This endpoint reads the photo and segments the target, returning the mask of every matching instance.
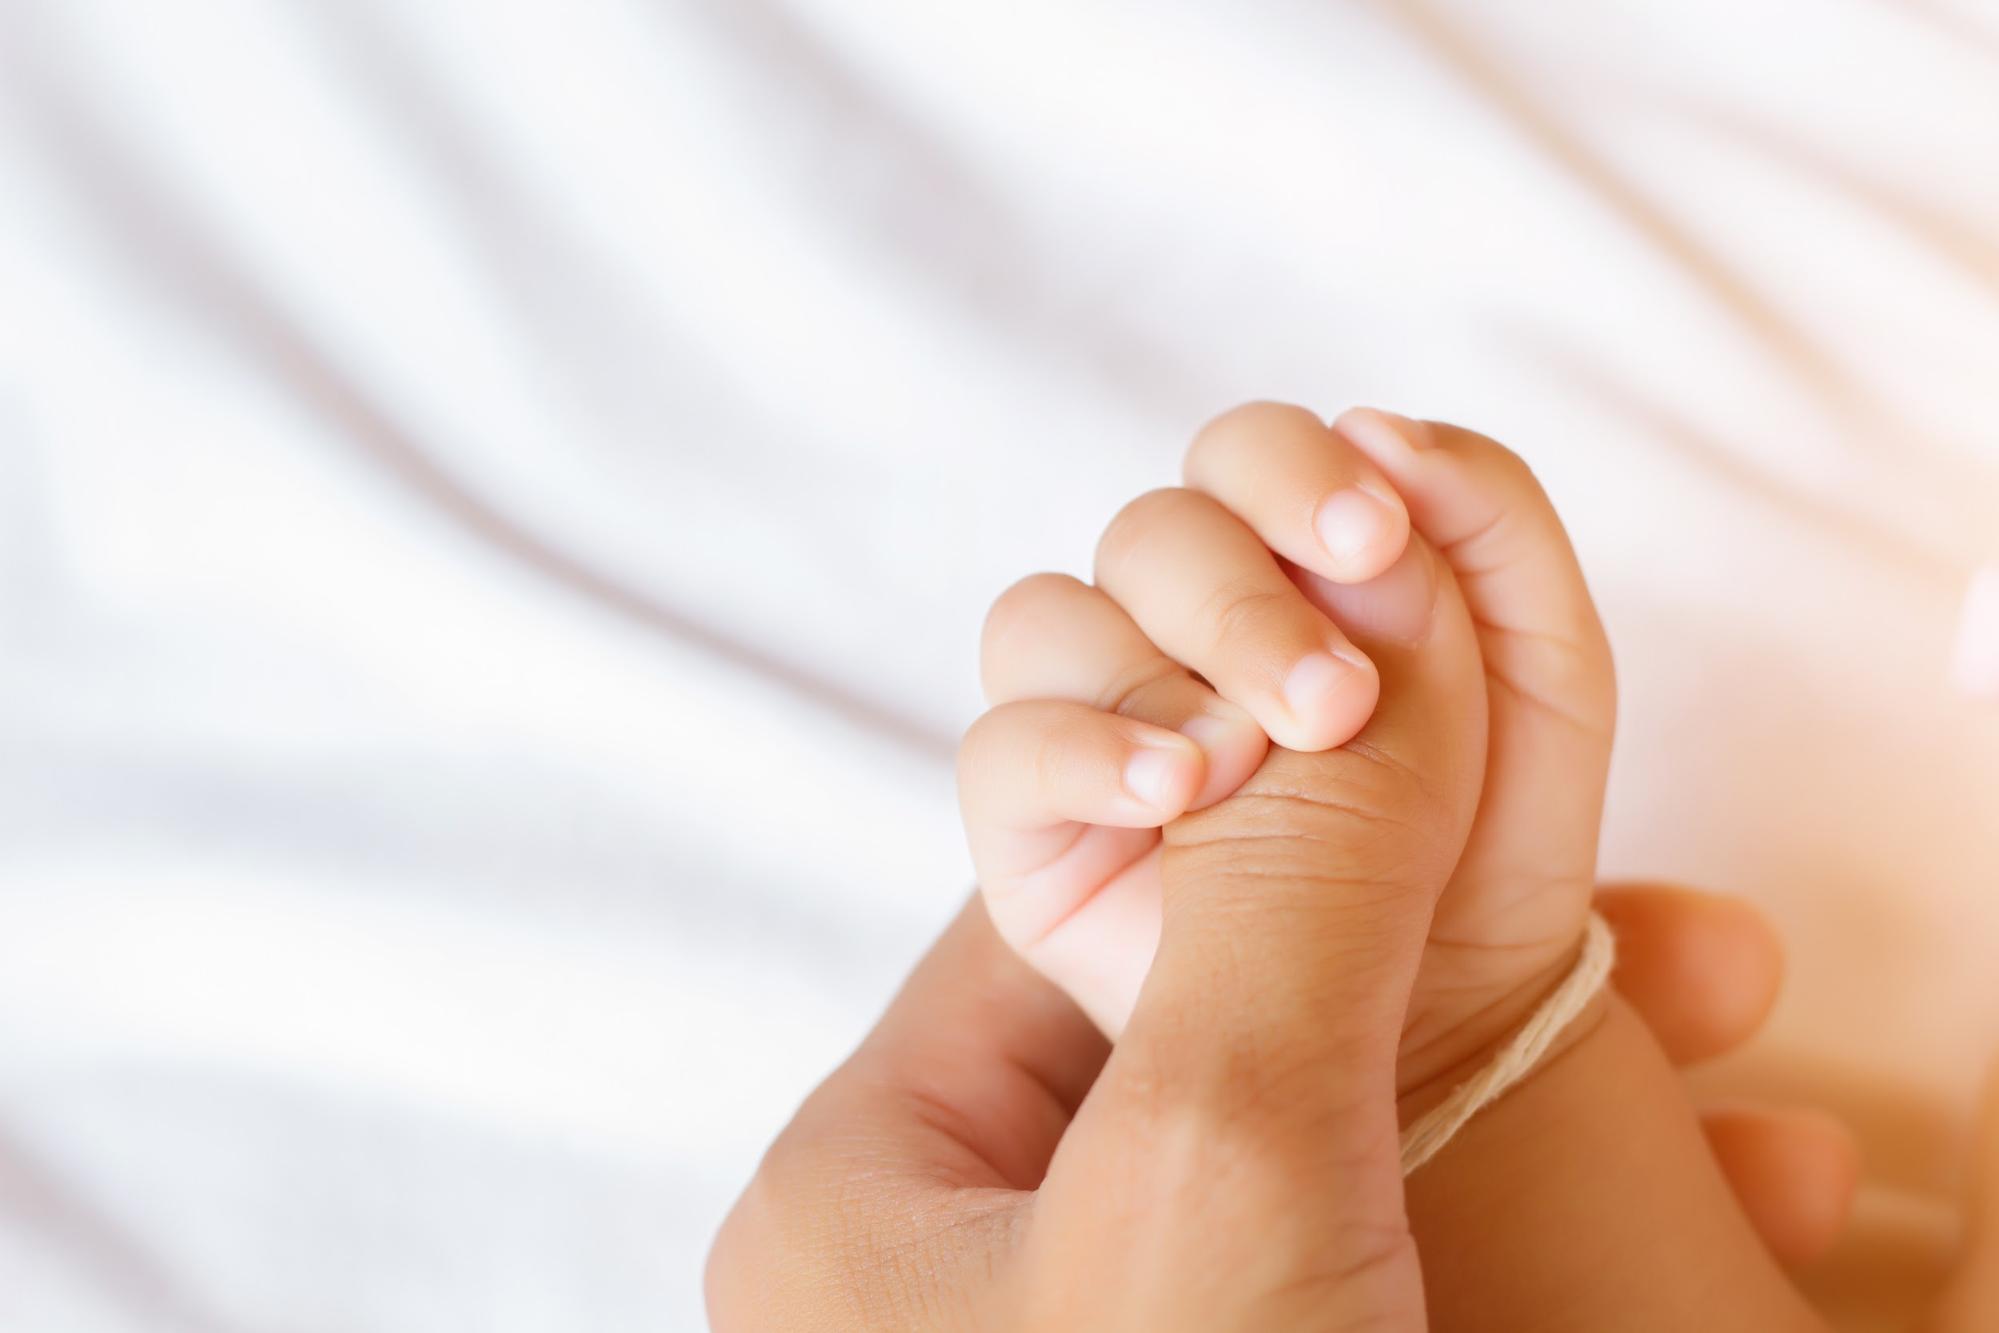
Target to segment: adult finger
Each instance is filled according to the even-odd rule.
[[[1759,910],[1743,900],[1658,883],[1599,887],[1595,905],[1619,938],[1613,984],[1651,1030],[1673,1063],[1683,1065],[1718,1056],[1747,1042],[1765,1023],[1781,986],[1783,967],[1780,939]],[[1752,1225],[1782,1263],[1808,1264],[1836,1242],[1850,1213],[1858,1181],[1858,1152],[1854,1136],[1834,1117],[1809,1109],[1730,1106],[1703,1111],[1702,1123],[1717,1162]]]
[[[1239,1285],[1269,1290],[1273,1325],[1301,1301],[1317,1302],[1314,1326],[1401,1327],[1420,1317],[1421,1285],[1404,1211],[1396,1126],[1396,1050],[1431,911],[1464,844],[1483,765],[1485,699],[1470,618],[1434,551],[1413,541],[1396,567],[1364,590],[1306,585],[1306,596],[1353,628],[1382,670],[1382,702],[1356,738],[1337,749],[1309,754],[1277,749],[1234,797],[1169,824],[1164,833],[1164,920],[1159,951],[1125,1033],[1053,1162],[1037,1210],[1034,1244],[1055,1256],[1094,1221],[1082,1202],[1115,1178],[1133,1192],[1128,1211],[1156,1262],[1177,1271],[1231,1273]],[[1159,1220],[1192,1215],[1210,1220],[1194,1234]]]
[[[1930,1333],[1985,1333],[1999,1326],[1999,1066],[1997,1062],[1988,1072],[1985,1090],[1973,1128],[1974,1138],[1967,1183],[1962,1237],[1953,1270],[1924,1327]]]
[[[1313,604],[1348,625],[1383,672],[1382,700],[1360,734],[1345,746],[1312,755],[1277,749],[1231,800],[1176,821],[1165,830],[1166,922],[1155,980],[1139,1001],[1169,1012],[1184,988],[1210,1028],[1240,1023],[1310,1056],[1364,1032],[1379,1040],[1383,1015],[1397,1025],[1407,996],[1381,983],[1420,953],[1431,907],[1461,849],[1476,801],[1485,743],[1485,711],[1475,639],[1457,588],[1427,544],[1416,542],[1389,573],[1365,586],[1342,587],[1303,573],[1300,589]]]
[[[1810,1263],[1831,1248],[1847,1225],[1858,1184],[1860,1164],[1857,1142],[1845,1125],[1828,1113],[1811,1108],[1725,1107],[1702,1110],[1701,1124],[1713,1156],[1755,1230],[1778,1261],[1795,1267]]]
[[[1758,909],[1743,900],[1662,884],[1631,884],[1600,887],[1594,903],[1618,937],[1618,955],[1613,981],[1677,1066],[1715,1057],[1747,1041],[1766,1021],[1783,982],[1781,941]]]

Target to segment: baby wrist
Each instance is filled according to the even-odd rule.
[[[1590,914],[1580,948],[1552,985],[1538,985],[1527,993],[1532,1005],[1511,1006],[1515,1014],[1524,1013],[1464,1056],[1399,1098],[1403,1174],[1411,1174],[1433,1156],[1473,1117],[1582,1040],[1600,1024],[1608,1006],[1608,979],[1615,961],[1615,939],[1601,915]]]

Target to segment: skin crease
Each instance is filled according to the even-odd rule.
[[[1419,1327],[1469,1327],[1812,1327],[1764,1248],[1803,1258],[1831,1239],[1851,1191],[1852,1153],[1839,1129],[1806,1114],[1731,1109],[1699,1124],[1666,1060],[1711,1054],[1754,1029],[1776,991],[1775,951],[1753,914],[1694,895],[1653,890],[1602,899],[1625,942],[1617,983],[1632,1003],[1610,1003],[1512,1096],[1480,1115],[1403,1194],[1392,1166],[1396,1109],[1510,1031],[1566,963],[1567,941],[1528,927],[1547,959],[1435,1023],[1418,1049],[1430,1067],[1410,1082],[1407,1016],[1420,973],[1465,996],[1466,951],[1432,931],[1424,904],[1442,899],[1454,920],[1525,866],[1566,886],[1523,907],[1564,921],[1589,900],[1595,816],[1587,804],[1551,816],[1582,830],[1570,862],[1521,863],[1510,844],[1546,846],[1545,801],[1471,828],[1464,793],[1507,786],[1550,759],[1589,766],[1599,746],[1583,714],[1551,708],[1571,729],[1493,722],[1497,769],[1462,741],[1485,732],[1462,707],[1485,693],[1461,669],[1476,662],[1538,708],[1592,697],[1511,587],[1550,583],[1545,523],[1478,514],[1423,479],[1438,441],[1513,469],[1497,446],[1434,426],[1408,457],[1363,416],[1371,477],[1341,463],[1339,488],[1413,478],[1412,525],[1444,540],[1450,571],[1417,541],[1389,563],[1434,560],[1410,578],[1343,585],[1303,567],[1331,505],[1260,516],[1255,537],[1303,602],[1353,631],[1349,642],[1314,628],[1263,574],[1211,586],[1253,592],[1227,640],[1293,645],[1260,665],[1217,661],[1199,615],[1229,603],[1195,596],[1192,615],[1131,580],[1149,525],[1107,544],[1114,597],[1043,580],[1080,618],[1028,597],[987,634],[988,689],[1080,706],[990,725],[966,768],[1001,781],[966,794],[975,855],[1000,859],[1024,894],[1059,880],[1034,854],[1086,848],[1041,926],[1095,922],[1094,943],[1158,944],[1153,968],[1105,968],[1085,1005],[1103,1028],[1131,1018],[1114,1055],[1046,981],[1006,957],[980,916],[960,920],[866,1044],[799,1112],[718,1238],[708,1277],[716,1327]],[[1244,765],[1246,729],[1287,707],[1283,664],[1312,646],[1366,651],[1382,704],[1352,743],[1310,753],[1274,750],[1233,786],[1223,768]],[[1151,520],[1209,552],[1180,582],[1245,549],[1215,513],[1265,505],[1198,449],[1213,503],[1150,499]],[[1176,753],[1186,765],[1144,811],[1122,746]],[[1286,424],[1294,457],[1315,456],[1297,410],[1256,407],[1224,420]],[[1352,578],[1368,543],[1322,543]],[[1154,648],[1150,634],[1201,660],[1198,678]],[[1059,626],[1056,653],[1029,652],[1037,622]],[[1014,909],[980,867],[996,923]],[[1041,679],[1003,679],[1023,659],[1042,663]],[[1104,613],[1138,603],[1144,632]],[[1480,612],[1467,618],[1455,591],[1462,576]]]

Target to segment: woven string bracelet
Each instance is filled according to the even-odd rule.
[[[1593,912],[1588,919],[1581,953],[1569,974],[1507,1044],[1487,1065],[1404,1131],[1400,1141],[1401,1171],[1406,1178],[1430,1159],[1481,1109],[1496,1101],[1530,1072],[1565,1028],[1587,1007],[1606,983],[1615,960],[1615,940],[1604,918]]]

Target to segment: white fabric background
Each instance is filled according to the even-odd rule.
[[[992,594],[1032,568],[1084,569],[1096,530],[1124,498],[1167,480],[1192,429],[1242,397],[1386,406],[1475,424],[1526,452],[1565,507],[1618,642],[1626,702],[1605,868],[1733,887],[1768,902],[1793,942],[1793,985],[1768,1040],[1716,1080],[1830,1098],[1871,1134],[1874,1215],[1938,1237],[1963,1113],[1999,1029],[1999,716],[1944,684],[1959,593],[1999,543],[1999,12],[1980,0],[1723,0],[1673,5],[1023,0],[979,7],[866,0],[287,1],[0,0],[0,1326],[44,1331],[649,1330],[700,1328],[698,1262],[718,1216],[796,1100],[847,1050],[968,885],[948,774],[954,736],[976,711],[975,629]]]

